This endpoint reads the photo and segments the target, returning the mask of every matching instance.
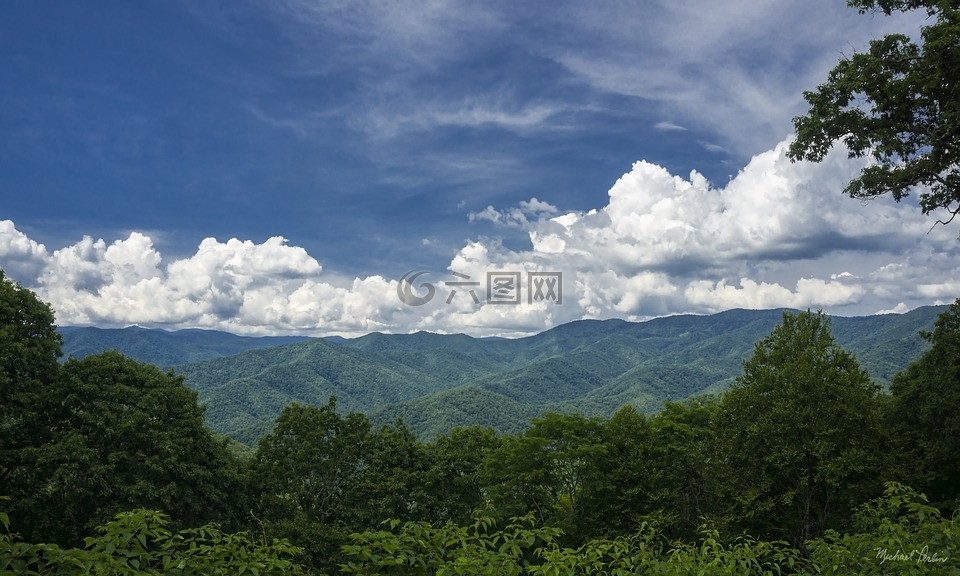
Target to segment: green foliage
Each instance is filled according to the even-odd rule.
[[[651,419],[653,434],[653,448],[644,466],[651,471],[653,492],[649,511],[657,511],[663,515],[661,521],[667,534],[680,538],[693,538],[704,521],[718,513],[716,478],[711,467],[712,461],[716,458],[714,424],[718,408],[717,400],[713,396],[688,400],[682,403],[667,403],[664,410]]]
[[[34,424],[49,426],[49,439],[18,451],[10,460],[13,472],[25,481],[12,492],[18,531],[29,539],[46,539],[65,545],[76,543],[81,535],[117,513],[140,506],[167,511],[179,525],[197,525],[219,518],[225,521],[234,517],[233,509],[243,503],[238,464],[228,451],[225,440],[218,440],[204,424],[203,410],[197,403],[197,393],[184,386],[180,378],[112,351],[67,362],[56,381],[45,386],[45,396],[38,402],[46,414]]]
[[[615,378],[628,369],[633,364],[623,362],[622,359],[608,356],[604,351],[587,349],[574,351],[542,359],[515,370],[501,373],[490,374],[480,382],[485,388],[518,401],[534,405],[541,405],[583,396]]]
[[[960,522],[942,518],[939,510],[929,505],[926,497],[900,484],[892,482],[886,484],[884,496],[861,506],[856,515],[857,534],[842,534],[829,530],[824,539],[810,543],[812,558],[822,574],[898,575],[953,574],[960,572]]]
[[[200,575],[235,575],[242,574],[261,575],[304,574],[302,567],[294,561],[300,550],[283,540],[257,541],[246,533],[225,533],[215,524],[173,533],[168,528],[169,523],[166,515],[145,509],[117,514],[114,520],[97,528],[97,536],[84,538],[85,548],[61,548],[54,544],[32,544],[21,542],[7,534],[0,535],[0,574],[43,575],[69,576],[76,575],[168,575],[177,576]],[[0,524],[7,525],[7,517],[0,514]]]
[[[4,387],[3,399],[10,400],[10,393],[17,388],[25,388],[29,384],[41,384],[50,379],[56,370],[56,360],[61,354],[61,338],[56,332],[53,313],[49,306],[38,299],[34,293],[7,279],[0,268],[0,382]]]
[[[486,504],[486,487],[483,481],[484,466],[488,455],[500,445],[501,439],[492,429],[474,426],[453,429],[450,433],[424,446],[426,467],[416,488],[416,498],[424,508],[424,516],[434,521],[464,523],[470,520],[474,511],[484,508]]]
[[[960,568],[960,556],[954,556],[960,542],[960,526],[956,520],[946,520],[918,494],[904,486],[888,482],[884,495],[860,507],[855,516],[856,531],[842,534],[829,529],[823,538],[806,542],[809,556],[781,541],[763,541],[749,536],[725,537],[715,529],[702,526],[687,540],[669,540],[655,523],[641,522],[634,532],[609,538],[592,539],[575,549],[559,544],[563,536],[559,529],[534,526],[531,515],[512,519],[506,527],[498,530],[493,519],[481,515],[470,525],[445,524],[437,527],[424,523],[386,521],[382,528],[351,535],[352,543],[342,549],[348,560],[341,565],[342,573],[377,575],[474,574],[585,575],[615,575],[650,574],[704,576],[851,574],[873,575],[896,574],[956,574]]]
[[[0,492],[14,497],[11,507],[15,530],[27,538],[71,545],[78,543],[80,536],[120,511],[143,506],[165,510],[179,525],[198,525],[216,518],[231,521],[235,507],[243,505],[238,464],[205,426],[203,410],[197,405],[197,393],[184,386],[181,379],[113,352],[59,364],[60,338],[53,323],[53,313],[29,291],[7,281],[0,273]]]
[[[535,527],[528,516],[512,519],[504,529],[496,530],[492,518],[480,517],[470,526],[445,525],[438,528],[422,523],[388,522],[385,529],[352,535],[354,543],[344,547],[344,553],[350,560],[340,566],[345,574],[384,575],[521,575],[554,576],[655,574],[711,576],[770,575],[799,571],[804,565],[799,553],[779,542],[769,543],[743,537],[725,545],[716,531],[703,529],[697,541],[687,544],[679,542],[669,543],[655,527],[645,523],[631,536],[592,540],[576,549],[562,547],[557,543],[561,533],[557,528]]]
[[[271,534],[287,538],[303,547],[307,564],[317,567],[330,567],[339,547],[349,533],[363,527],[367,512],[364,477],[371,434],[369,421],[362,414],[352,413],[343,418],[337,413],[335,399],[331,398],[325,406],[303,406],[295,403],[283,411],[272,433],[261,440],[256,457],[251,465],[251,480],[255,496],[255,509]]]
[[[365,525],[371,525],[388,518],[400,518],[417,519],[423,511],[423,504],[414,496],[429,464],[426,457],[426,451],[414,434],[401,420],[391,425],[384,425],[373,431],[364,450],[364,466],[362,482],[363,521]]]
[[[558,528],[534,527],[530,517],[514,518],[502,530],[496,530],[493,518],[480,516],[470,526],[447,524],[437,528],[423,522],[404,522],[393,520],[384,523],[386,530],[369,531],[351,535],[352,544],[344,545],[342,551],[347,560],[340,567],[343,573],[361,575],[474,575],[513,576],[527,573],[525,568],[533,550],[554,540],[560,532]]]
[[[937,506],[953,509],[960,507],[960,409],[960,298],[937,319],[933,332],[924,335],[932,345],[929,351],[898,375],[891,386],[892,400],[889,405],[888,425],[892,431],[898,466],[909,483],[923,490]]]
[[[866,198],[889,194],[899,201],[915,186],[929,186],[920,195],[920,205],[925,214],[945,209],[955,216],[960,212],[960,86],[960,15],[957,2],[908,0],[856,0],[849,3],[863,11],[880,8],[885,13],[922,7],[936,20],[920,29],[922,42],[919,46],[903,34],[892,34],[870,42],[868,51],[841,60],[815,92],[803,93],[811,108],[806,115],[794,119],[797,136],[789,151],[791,158],[821,161],[834,142],[842,139],[851,156],[870,155],[874,161],[846,186],[845,192],[853,197]]]
[[[824,529],[840,525],[851,508],[873,490],[883,467],[878,388],[851,355],[834,343],[828,318],[821,313],[784,313],[782,322],[771,335],[757,343],[753,356],[744,365],[744,373],[722,399],[716,419],[718,489],[729,507],[735,523],[763,535],[786,537],[798,545],[821,534]]]
[[[801,570],[805,564],[799,552],[790,548],[783,542],[766,542],[747,537],[740,537],[729,543],[724,543],[716,530],[701,528],[698,540],[688,543],[677,541],[668,543],[661,533],[652,526],[645,525],[635,534],[612,539],[594,540],[575,550],[555,548],[541,551],[542,564],[529,567],[529,573],[539,575],[613,575],[652,574],[702,576],[732,576],[777,575]]]
[[[950,0],[946,1],[942,0],[937,1],[925,0],[848,0],[848,5],[857,8],[861,14],[876,11],[881,11],[886,15],[890,15],[895,11],[906,11],[924,8],[928,14],[933,15],[940,6],[952,6],[954,9],[960,7],[960,3],[956,0]]]
[[[41,301],[30,291],[6,279],[0,269],[0,490],[6,483],[17,482],[8,464],[11,453],[43,439],[37,436],[44,430],[38,430],[34,422],[43,416],[37,402],[44,388],[55,379],[58,371],[58,358],[61,354],[61,339],[55,330],[53,313],[49,306]]]
[[[549,414],[533,420],[530,427],[522,435],[505,437],[500,446],[488,455],[485,472],[489,496],[495,507],[504,514],[519,515],[533,510],[538,521],[559,525],[574,538],[589,534],[593,528],[589,523],[588,504],[604,479],[599,466],[605,448],[602,441],[600,419],[588,419],[578,415]]]
[[[597,532],[623,534],[632,532],[636,527],[640,518],[654,509],[656,473],[652,457],[656,447],[652,427],[649,420],[630,406],[625,406],[602,424],[601,437],[603,451],[597,454],[602,481],[593,482],[588,493],[589,499],[586,514]]]

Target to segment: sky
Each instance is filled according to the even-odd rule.
[[[940,215],[922,215],[914,203],[847,199],[840,190],[864,166],[838,146],[821,164],[791,163],[785,156],[795,117],[806,111],[802,94],[820,84],[837,61],[889,32],[917,34],[926,14],[860,15],[841,0],[690,2],[524,2],[273,0],[147,0],[140,2],[18,2],[5,7],[0,33],[0,269],[52,305],[59,324],[221,329],[243,334],[359,335],[369,332],[462,332],[477,336],[520,336],[582,318],[644,319],[682,313],[706,314],[734,308],[812,308],[846,316],[899,312],[960,297],[960,243],[957,226],[933,226]]]

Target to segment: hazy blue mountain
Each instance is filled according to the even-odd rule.
[[[193,329],[169,331],[132,326],[121,329],[105,329],[93,327],[61,327],[57,330],[63,335],[63,350],[65,358],[74,357],[78,358],[108,350],[115,350],[144,362],[166,367],[218,357],[234,355],[252,349],[298,342],[307,338],[299,336],[260,337],[248,337],[220,331]]]
[[[526,425],[530,417],[549,411],[575,411],[605,417],[627,403],[649,413],[660,410],[665,400],[680,400],[693,395],[722,392],[740,374],[742,363],[752,352],[757,341],[769,334],[782,318],[782,310],[733,310],[706,316],[676,316],[635,323],[618,320],[592,320],[572,322],[523,339],[485,339],[420,332],[406,335],[371,334],[357,339],[316,340],[255,350],[176,367],[208,406],[208,419],[213,429],[249,444],[270,429],[270,423],[288,403],[321,404],[335,394],[342,409],[365,411],[375,422],[388,422],[400,417],[419,433],[432,437],[458,425],[483,424],[501,431],[515,431]],[[833,331],[839,343],[852,352],[877,381],[884,384],[926,349],[918,331],[929,330],[944,307],[924,307],[903,315],[885,315],[855,318],[833,317]]]

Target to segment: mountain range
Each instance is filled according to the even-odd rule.
[[[63,338],[62,350],[65,358],[74,357],[79,358],[106,350],[116,350],[132,358],[165,368],[181,364],[232,355],[252,349],[304,341],[309,338],[300,336],[250,337],[214,330],[190,329],[170,331],[132,326],[120,329],[107,329],[95,327],[78,327],[68,326],[57,328]]]
[[[395,334],[372,333],[355,339],[252,338],[210,331],[63,329],[65,353],[79,356],[113,347],[134,358],[168,367],[185,376],[207,407],[207,421],[214,430],[249,445],[271,429],[273,420],[288,403],[321,404],[336,395],[340,409],[364,412],[377,424],[401,419],[424,439],[443,434],[457,426],[484,425],[506,433],[523,429],[533,417],[548,412],[576,412],[590,416],[608,416],[627,403],[646,413],[655,413],[667,402],[723,391],[735,380],[757,341],[767,336],[781,320],[784,310],[732,310],[712,315],[680,315],[639,322],[619,320],[583,320],[561,325],[530,337],[515,339],[490,339],[429,333]],[[831,318],[836,342],[851,352],[878,383],[885,385],[927,348],[918,332],[929,329],[945,307],[922,307],[905,314]]]

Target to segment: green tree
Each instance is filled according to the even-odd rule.
[[[618,410],[614,415],[602,424],[601,436],[604,450],[598,464],[605,481],[594,483],[588,487],[589,509],[587,513],[592,518],[592,523],[608,533],[632,533],[640,523],[640,518],[656,509],[655,497],[656,467],[652,456],[656,449],[652,426],[648,418],[629,405]]]
[[[428,468],[424,471],[419,483],[417,499],[426,507],[425,519],[435,522],[452,522],[464,524],[470,521],[474,512],[486,506],[482,474],[485,462],[489,453],[500,445],[501,438],[489,427],[474,426],[466,428],[455,428],[447,435],[438,437],[435,441],[425,446]]]
[[[588,504],[591,494],[601,489],[597,485],[605,481],[599,467],[605,450],[601,436],[602,428],[600,419],[589,419],[579,415],[548,414],[542,417],[533,419],[531,426],[519,436],[506,436],[500,447],[489,454],[485,467],[485,477],[489,495],[497,511],[503,516],[515,516],[533,512],[538,521],[558,525],[571,539],[580,539],[596,529],[588,523]]]
[[[362,526],[373,526],[389,518],[399,518],[407,520],[422,520],[428,512],[424,503],[416,497],[417,487],[428,465],[425,449],[408,426],[398,419],[394,424],[381,426],[370,435],[364,454],[364,464],[362,482]]]
[[[892,396],[888,414],[888,424],[895,442],[898,464],[910,485],[924,492],[938,508],[951,509],[960,507],[960,298],[938,317],[933,332],[922,334],[933,345],[924,355],[895,377],[891,387]]]
[[[362,529],[362,482],[365,465],[364,454],[369,444],[370,422],[363,414],[351,413],[342,418],[337,412],[335,398],[331,397],[325,406],[306,406],[294,403],[283,410],[272,432],[261,439],[256,456],[250,467],[257,514],[265,521],[268,531],[275,536],[288,538],[303,549],[307,564],[319,568],[334,568],[340,545],[346,543],[348,533]]]
[[[766,338],[756,344],[753,356],[744,363],[744,373],[722,398],[716,418],[717,472],[722,493],[736,524],[768,536],[787,538],[797,546],[820,535],[824,529],[840,526],[848,517],[849,510],[876,490],[881,468],[879,389],[851,355],[834,343],[828,318],[824,314],[807,312],[796,314],[785,312],[782,323]]]
[[[142,507],[164,510],[178,526],[197,526],[215,520],[231,520],[242,499],[239,463],[231,456],[224,439],[217,439],[204,424],[204,410],[197,402],[197,393],[183,385],[183,378],[125,357],[114,351],[65,362],[60,376],[40,402],[45,414],[36,423],[49,428],[49,440],[21,450],[17,457],[20,474],[31,476],[26,490],[12,493],[17,530],[29,539],[75,545],[83,535],[121,511]]]
[[[796,138],[789,150],[791,159],[821,161],[835,141],[843,140],[851,157],[872,156],[874,161],[846,186],[845,192],[855,198],[869,198],[889,193],[898,201],[907,196],[909,189],[919,186],[927,187],[919,194],[920,205],[925,214],[945,209],[951,213],[950,221],[960,212],[960,9],[960,3],[955,0],[851,0],[847,3],[863,12],[879,10],[886,13],[924,8],[934,21],[921,29],[921,44],[916,44],[906,35],[892,34],[870,42],[868,51],[842,59],[818,88],[803,94],[810,106],[807,114],[794,119]]]
[[[49,306],[38,299],[34,293],[8,280],[0,269],[0,493],[14,493],[25,479],[20,474],[24,471],[14,462],[23,448],[43,441],[45,430],[37,425],[37,420],[43,416],[40,399],[58,376],[61,340],[54,323],[54,315]]]
[[[717,398],[709,396],[691,399],[681,403],[667,402],[663,410],[652,419],[653,448],[649,457],[649,466],[653,474],[653,486],[652,509],[659,510],[666,516],[661,521],[665,530],[674,537],[695,538],[701,525],[716,512],[716,486],[710,469],[714,446],[714,420],[718,407]]]

